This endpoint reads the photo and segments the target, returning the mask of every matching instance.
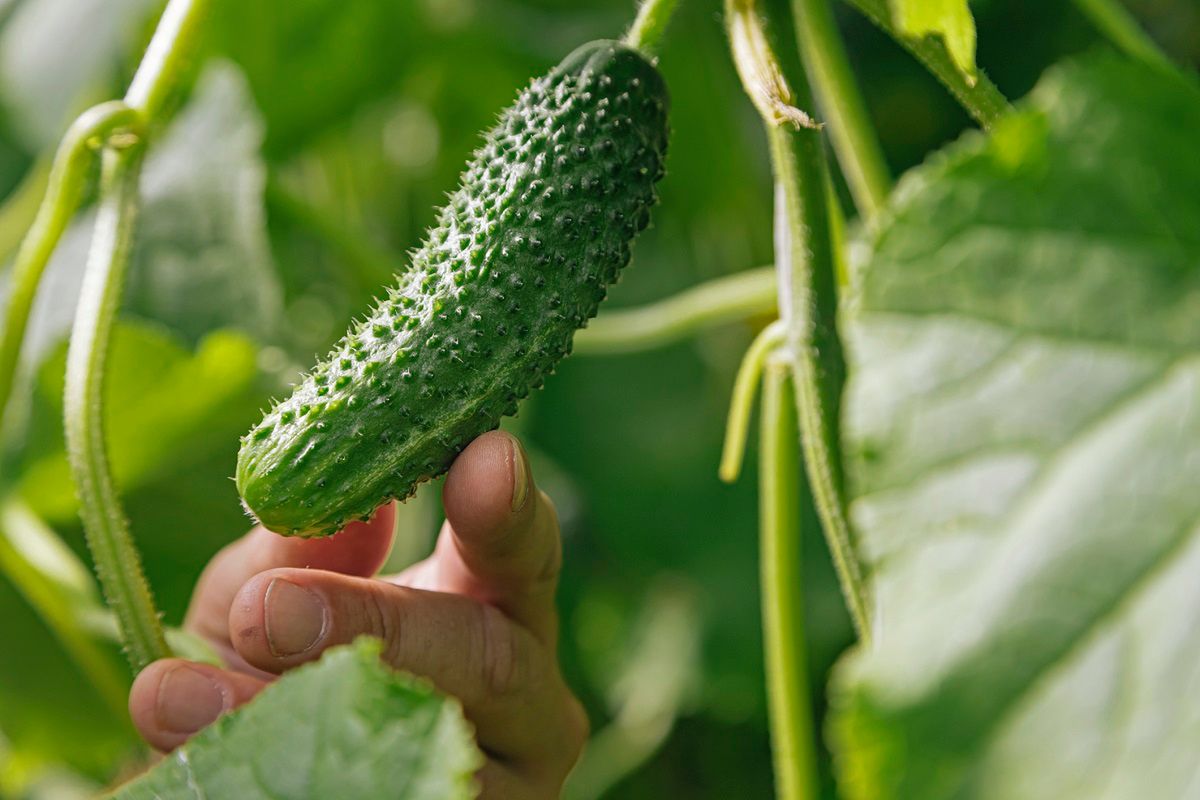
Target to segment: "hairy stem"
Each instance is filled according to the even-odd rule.
[[[870,614],[864,577],[855,552],[846,507],[840,451],[840,404],[845,375],[842,347],[836,326],[836,267],[822,181],[819,143],[802,140],[798,132],[774,128],[768,130],[776,172],[776,255],[780,270],[780,309],[789,329],[788,346],[793,366],[805,462],[815,502],[856,630],[863,641],[870,639]]]
[[[799,47],[822,117],[826,120],[834,149],[861,217],[869,221],[884,204],[891,189],[892,180],[876,130],[872,124],[850,66],[846,51],[836,26],[829,0],[792,0],[793,14]]]
[[[105,440],[103,411],[105,366],[113,325],[122,294],[138,200],[138,185],[145,143],[133,140],[104,152],[98,216],[68,351],[64,409],[64,423],[69,462],[79,496],[86,537],[105,598],[117,617],[129,662],[136,673],[152,661],[170,655],[156,607],[112,477]],[[147,126],[162,121],[169,100],[180,84],[186,68],[198,49],[201,22],[211,0],[169,0],[125,98],[125,105],[133,109]]]
[[[845,368],[837,326],[837,258],[827,199],[827,177],[819,132],[798,123],[787,115],[773,114],[758,103],[766,127],[776,185],[775,253],[779,280],[779,309],[787,331],[786,351],[792,366],[804,458],[813,497],[850,612],[861,641],[870,638],[869,606],[863,574],[855,552],[846,509],[841,459],[839,417]],[[726,0],[726,15],[735,61],[752,100],[756,93],[753,83],[759,75],[776,75],[779,95],[806,105],[811,98],[801,64],[791,64],[794,77],[788,82],[766,35],[763,21],[751,0]],[[739,43],[740,37],[748,37],[753,44]]]
[[[846,0],[877,26],[917,58],[934,77],[941,82],[967,112],[984,128],[989,128],[1000,118],[1009,112],[1011,107],[1006,98],[980,69],[973,83],[966,78],[957,67],[940,39],[935,37],[911,37],[900,32],[892,22],[887,0]]]
[[[138,114],[122,102],[114,101],[99,105],[85,112],[70,127],[58,149],[50,173],[47,191],[28,234],[24,238],[13,266],[11,289],[0,327],[0,418],[2,418],[12,393],[16,370],[35,294],[47,264],[62,234],[78,207],[96,142],[104,140],[115,131],[136,125]]]
[[[719,474],[720,479],[729,483],[736,481],[741,471],[753,405],[766,361],[786,339],[786,329],[781,321],[776,321],[762,331],[747,350],[736,376],[729,409]]]
[[[777,795],[782,800],[815,800],[819,796],[814,725],[810,699],[805,636],[801,544],[801,494],[805,494],[795,443],[798,434],[792,384],[787,363],[773,359],[767,363],[764,383],[760,447],[760,573],[764,647],[772,747]]]
[[[695,286],[663,300],[640,307],[604,312],[586,328],[576,334],[573,353],[587,355],[611,355],[648,350],[689,338],[698,331],[760,314],[774,314],[776,306],[776,274],[773,266],[754,269],[715,279]]]
[[[138,671],[154,660],[169,655],[154,600],[142,570],[140,555],[134,542],[111,475],[104,433],[103,404],[105,365],[111,333],[122,293],[137,205],[138,180],[141,163],[141,146],[118,151],[110,149],[104,153],[101,196],[96,225],[68,350],[64,407],[64,420],[68,457],[79,498],[86,537],[106,600],[118,617],[131,666]]]
[[[1117,0],[1074,0],[1076,6],[1113,45],[1132,57],[1157,68],[1175,71],[1169,58],[1152,38],[1140,26],[1132,14]]]
[[[639,50],[648,56],[653,54],[657,49],[678,3],[678,0],[643,0],[639,8],[638,14],[623,40],[626,45]]]

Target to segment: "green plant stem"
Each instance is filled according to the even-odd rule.
[[[1006,98],[981,70],[977,71],[976,80],[972,83],[960,72],[940,39],[933,37],[914,38],[901,33],[892,22],[887,0],[846,0],[878,27],[911,53],[936,78],[941,82],[967,112],[984,128],[990,128],[999,119],[1010,111],[1011,107]]]
[[[783,800],[816,800],[818,793],[815,729],[810,699],[805,636],[801,549],[801,495],[805,494],[796,451],[797,423],[788,364],[773,359],[766,366],[761,421],[760,468],[759,475],[761,600],[769,714],[777,796]]]
[[[871,629],[866,585],[854,548],[846,508],[840,450],[839,414],[845,371],[842,348],[837,329],[837,257],[827,199],[827,177],[819,132],[799,123],[797,115],[773,113],[770,105],[756,100],[767,131],[776,188],[775,252],[779,281],[779,310],[788,332],[786,350],[792,366],[802,446],[809,482],[847,605],[861,641],[869,641]],[[801,64],[794,63],[792,81],[787,81],[766,35],[762,20],[751,0],[726,0],[726,17],[736,66],[752,100],[767,94],[756,84],[769,75],[775,85],[769,92],[784,102],[806,104],[811,100]]]
[[[140,112],[147,121],[162,121],[167,103],[182,83],[183,76],[199,49],[204,19],[211,7],[212,0],[169,0],[125,96],[125,103]]]
[[[1169,57],[1139,24],[1135,17],[1117,0],[1074,0],[1075,4],[1097,29],[1119,49],[1132,57],[1152,66],[1174,72],[1175,69]]]
[[[96,225],[68,350],[64,402],[64,423],[68,457],[79,498],[86,537],[105,598],[118,617],[131,667],[138,672],[152,661],[169,655],[157,610],[111,475],[104,434],[103,401],[105,365],[112,328],[123,290],[137,205],[142,149],[140,145],[122,150],[107,150],[103,157],[101,196]]]
[[[611,355],[648,350],[689,338],[698,331],[759,314],[774,314],[776,306],[776,274],[773,266],[753,269],[702,283],[663,300],[640,307],[604,312],[586,328],[576,334],[573,353],[587,355]]]
[[[69,461],[79,497],[86,537],[105,599],[116,615],[131,665],[136,673],[152,661],[170,655],[156,607],[111,474],[104,433],[103,403],[105,363],[113,326],[123,289],[138,201],[138,186],[145,143],[132,139],[104,151],[98,216],[68,351],[64,409],[64,423]],[[202,18],[209,8],[210,0],[169,0],[125,98],[125,104],[138,113],[145,125],[161,122],[168,102],[180,84],[187,66],[198,50]]]
[[[678,0],[642,0],[637,16],[623,39],[625,44],[640,51],[649,56],[653,54],[657,49],[678,3]]]
[[[742,468],[752,409],[765,363],[770,356],[786,339],[786,329],[782,322],[777,320],[762,331],[747,350],[740,365],[735,380],[728,415],[724,442],[718,476],[725,482],[732,483],[737,480]]]
[[[871,220],[884,204],[891,189],[892,180],[876,130],[870,120],[834,19],[829,0],[792,0],[793,14],[799,48],[823,119],[828,122],[830,138],[860,215],[865,220]]]
[[[789,332],[787,347],[792,361],[805,462],[816,505],[842,587],[860,639],[870,640],[870,615],[864,578],[854,548],[846,508],[840,450],[840,408],[845,369],[841,344],[836,325],[836,265],[823,184],[820,145],[816,137],[807,131],[791,131],[775,126],[767,130],[776,172],[776,254],[780,272],[780,310]]]
[[[42,201],[32,226],[22,243],[13,266],[10,291],[0,328],[0,419],[11,396],[17,366],[35,294],[47,264],[62,234],[78,207],[96,142],[104,140],[115,131],[136,124],[138,114],[123,103],[115,101],[90,108],[71,125],[57,151],[50,174],[46,196]]]
[[[0,569],[11,581],[17,590],[36,611],[94,686],[111,713],[118,717],[126,715],[126,683],[110,653],[97,643],[86,623],[88,612],[99,607],[99,597],[87,569],[53,531],[26,506],[17,499],[9,499],[0,504]]]

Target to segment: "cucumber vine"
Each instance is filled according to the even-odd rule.
[[[84,529],[104,595],[117,617],[127,656],[135,671],[169,653],[158,612],[112,478],[104,436],[103,410],[104,366],[124,280],[138,198],[138,181],[147,138],[163,122],[168,107],[198,46],[201,22],[209,7],[208,0],[170,0],[123,101],[108,102],[85,111],[69,129],[55,157],[45,197],[14,263],[13,286],[0,335],[0,414],[7,409],[33,298],[51,254],[79,205],[86,172],[96,151],[103,149],[99,212],[69,347],[63,420],[72,475],[80,498]]]

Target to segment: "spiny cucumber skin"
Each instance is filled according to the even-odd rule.
[[[629,258],[632,239],[648,224],[667,145],[667,91],[659,72],[642,55],[618,42],[601,41],[582,46],[545,77],[535,80],[488,132],[423,245],[412,255],[412,266],[364,320],[354,326],[325,359],[242,440],[236,478],[244,505],[266,527],[281,534],[310,537],[333,534],[351,520],[365,519],[387,499],[409,497],[420,483],[442,473],[473,438],[495,427],[570,351],[574,332],[591,318]]]

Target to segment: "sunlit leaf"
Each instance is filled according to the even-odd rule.
[[[857,524],[878,607],[877,640],[844,664],[834,688],[836,744],[845,788],[852,798],[1080,800],[1192,796],[1200,777],[1200,491],[1196,491],[1200,455],[1200,160],[1200,91],[1192,82],[1114,60],[1097,60],[1054,69],[1035,91],[1030,106],[1000,124],[990,140],[974,134],[907,178],[875,237],[848,326],[853,372],[844,414]]]

